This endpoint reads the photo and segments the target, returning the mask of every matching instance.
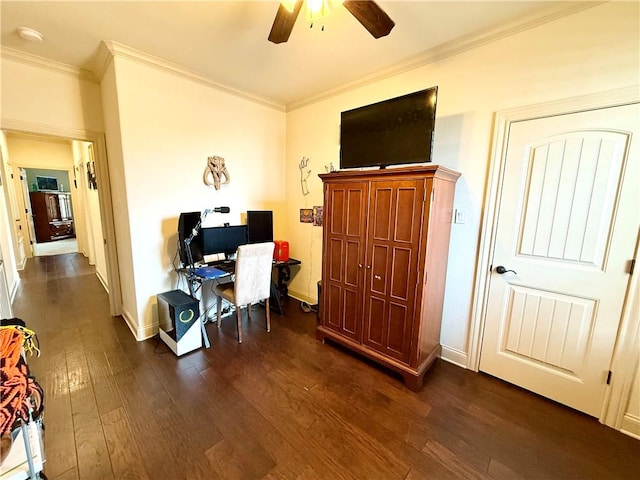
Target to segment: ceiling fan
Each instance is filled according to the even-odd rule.
[[[388,35],[395,25],[394,21],[372,0],[344,0],[342,3],[347,10],[369,31],[374,38],[379,38]],[[309,0],[295,0],[291,10],[284,6],[281,1],[269,35],[268,40],[277,44],[287,42],[299,13],[304,2]]]

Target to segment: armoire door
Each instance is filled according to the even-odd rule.
[[[367,255],[364,279],[364,327],[362,343],[380,352],[404,362],[409,361],[414,314],[418,272],[417,264],[419,253],[423,213],[425,201],[425,186],[423,180],[387,180],[370,182],[368,223],[366,249]]]
[[[367,186],[366,182],[329,183],[325,190],[327,210],[324,214],[325,230],[324,242],[325,256],[323,263],[323,291],[322,322],[324,326],[358,342],[361,340],[362,316],[362,298],[361,291],[363,283],[364,241],[366,230],[366,218]]]

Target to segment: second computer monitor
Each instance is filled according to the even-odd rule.
[[[248,238],[249,243],[260,243],[273,241],[273,211],[247,211],[247,216]]]
[[[203,255],[224,254],[228,256],[236,253],[238,246],[248,244],[247,225],[238,225],[236,226],[215,227],[202,229]]]

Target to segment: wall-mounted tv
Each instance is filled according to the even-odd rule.
[[[58,181],[56,177],[40,176],[36,176],[36,183],[38,191],[58,191],[59,189]]]
[[[438,86],[346,111],[341,113],[340,136],[340,169],[380,166],[382,168],[387,166],[430,162],[431,158],[436,108],[437,92]]]

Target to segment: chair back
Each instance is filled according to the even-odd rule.
[[[237,305],[245,305],[269,298],[270,293],[273,255],[275,242],[265,242],[238,246],[235,271],[234,292]]]

